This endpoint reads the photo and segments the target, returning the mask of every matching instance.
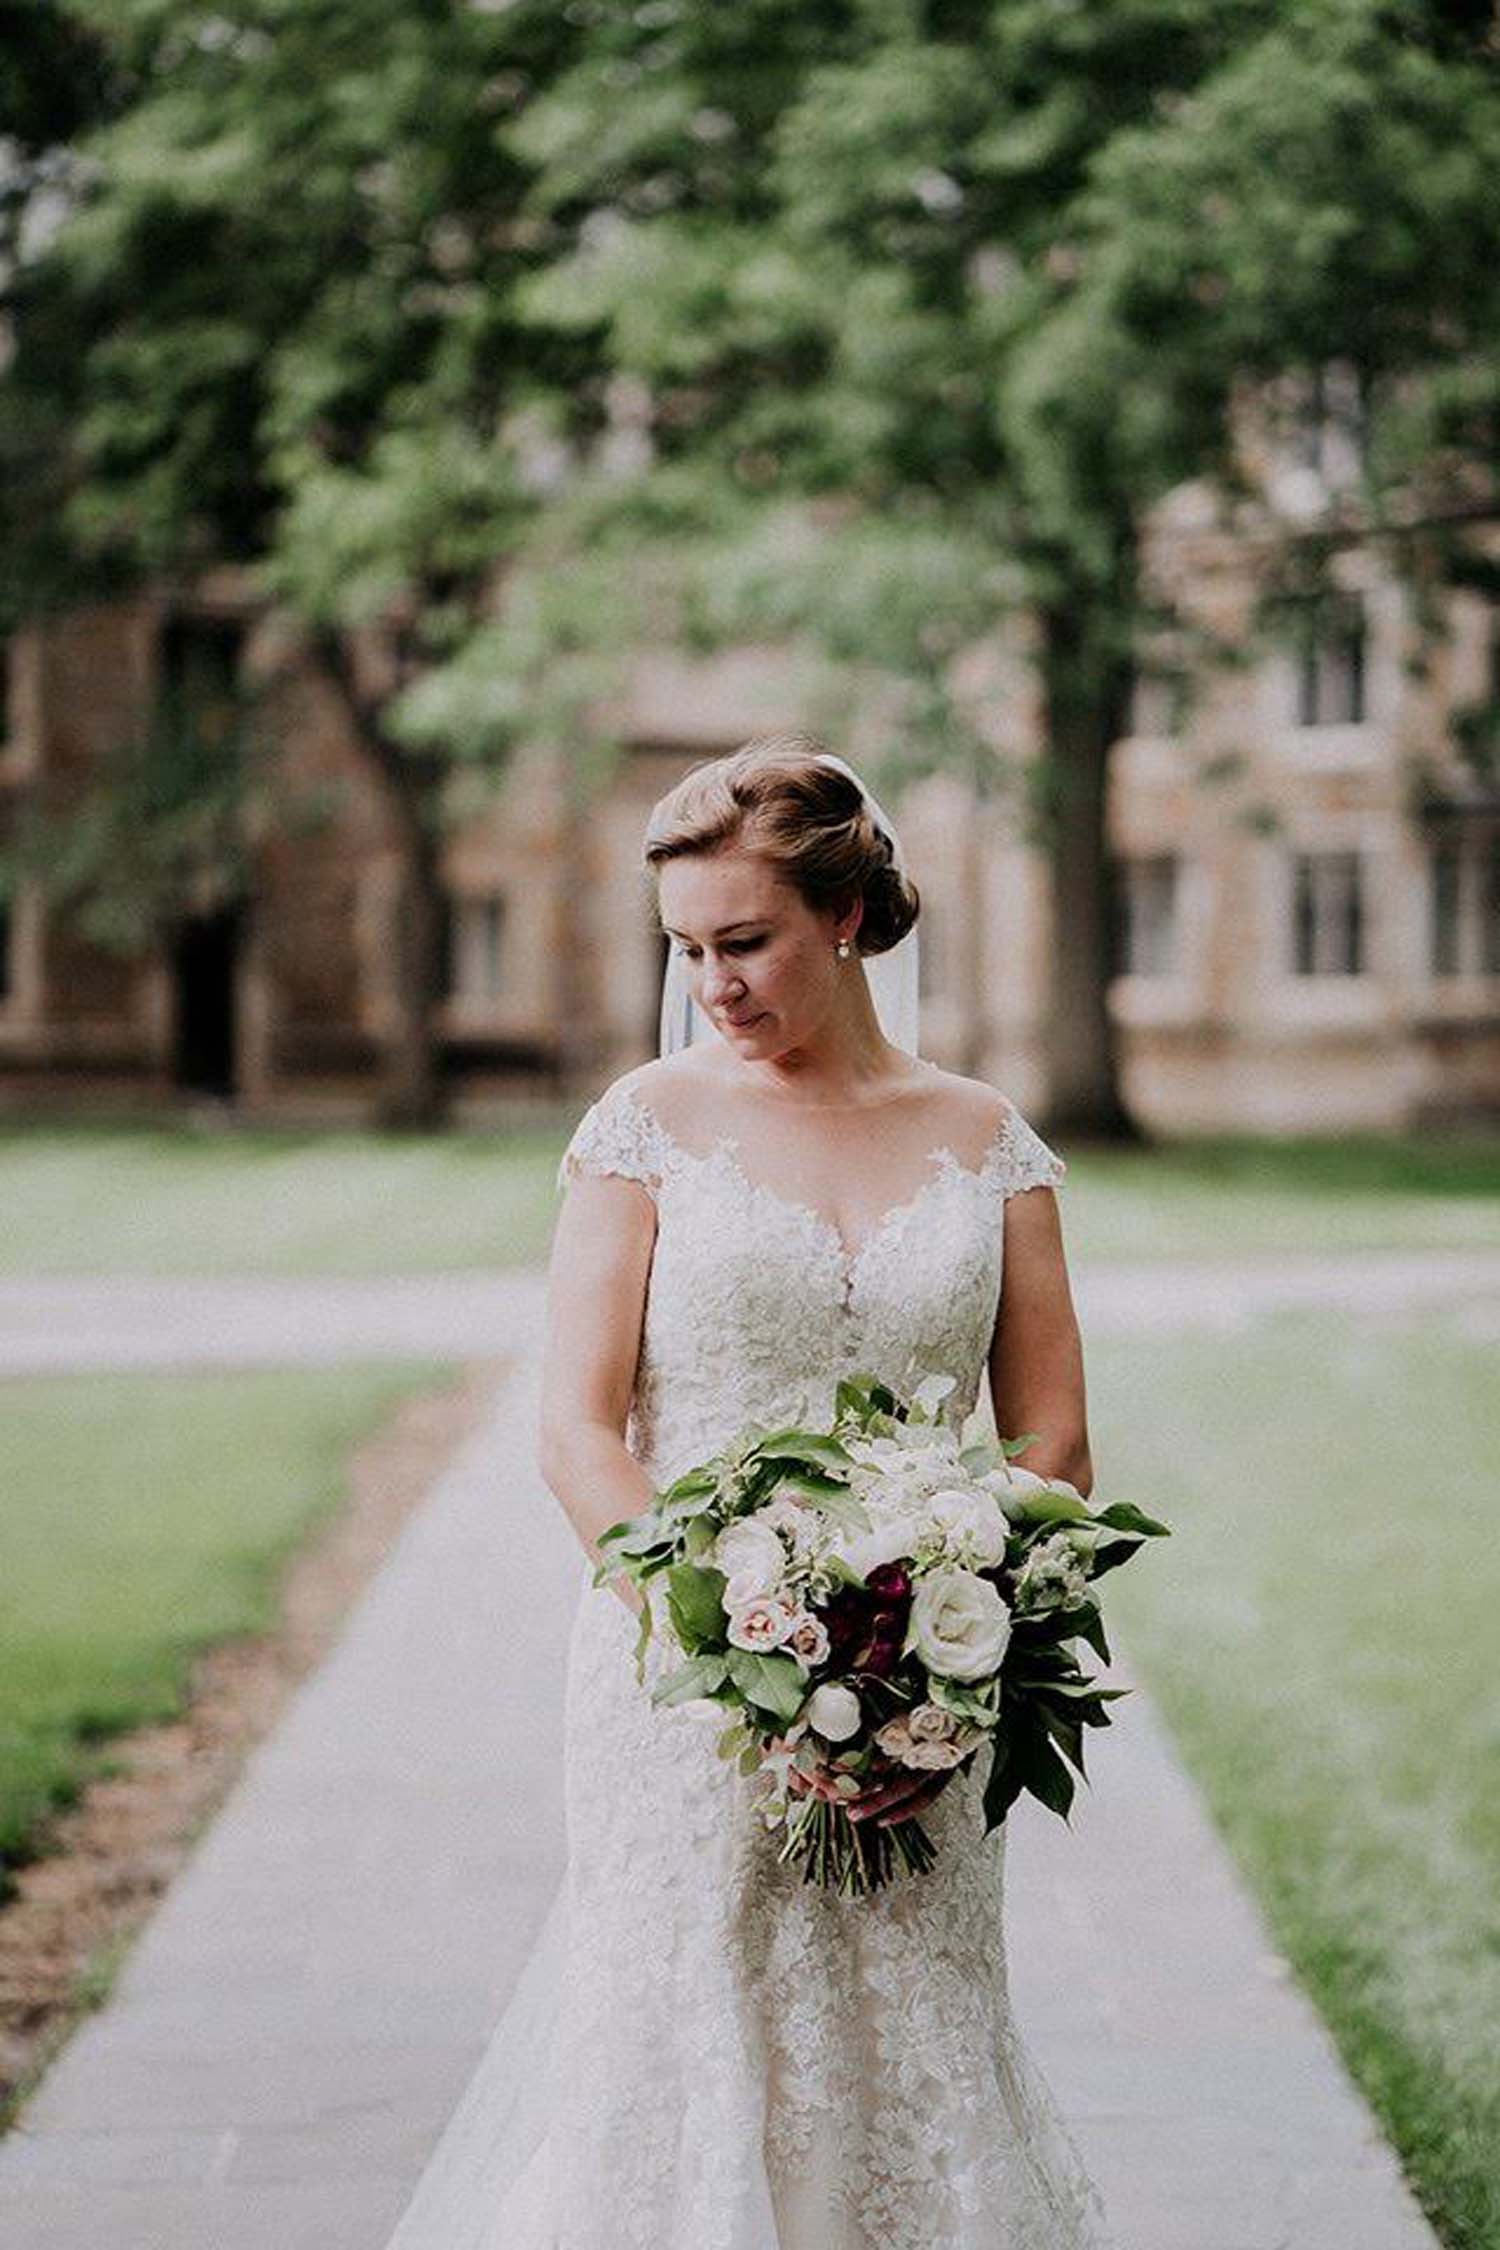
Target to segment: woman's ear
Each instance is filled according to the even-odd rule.
[[[835,942],[848,941],[852,946],[863,920],[864,900],[856,893],[852,898],[842,903],[837,911],[834,927]]]

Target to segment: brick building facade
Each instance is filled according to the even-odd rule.
[[[1476,784],[1450,745],[1454,713],[1500,704],[1500,624],[1477,596],[1451,596],[1450,636],[1418,677],[1403,594],[1357,545],[1340,556],[1340,600],[1245,669],[1215,678],[1184,717],[1162,679],[1142,679],[1129,737],[1115,748],[1110,809],[1118,972],[1111,987],[1129,1102],[1155,1130],[1336,1131],[1500,1115],[1500,796]],[[314,672],[277,664],[264,719],[294,799],[248,843],[247,878],[228,896],[207,882],[166,941],[135,962],[80,939],[25,886],[0,914],[0,1102],[120,1104],[230,1097],[244,1114],[332,1118],[365,1115],[390,1004],[387,971],[395,860],[384,816],[335,698]],[[452,829],[445,846],[447,987],[437,1029],[461,1113],[484,1114],[527,1092],[580,1091],[653,1051],[661,956],[637,851],[648,806],[689,763],[773,725],[807,723],[807,693],[794,665],[771,652],[740,650],[700,664],[660,655],[639,663],[618,725],[629,748],[581,823],[569,819],[559,775],[540,753],[517,758],[499,794]],[[895,805],[923,900],[924,1050],[1046,1114],[1041,1037],[1049,922],[1044,861],[1023,842],[1012,798],[977,807],[955,780],[933,776]],[[0,818],[43,780],[83,790],[142,715],[164,674],[201,686],[249,661],[265,622],[223,578],[170,605],[154,594],[78,612],[21,631],[8,649]],[[1181,495],[1166,521],[1179,572],[1219,572],[1221,602],[1242,602],[1245,585]],[[989,715],[996,746],[1017,762],[1035,754],[1034,692],[1013,668]]]

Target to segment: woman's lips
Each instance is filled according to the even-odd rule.
[[[746,1028],[759,1020],[763,1011],[751,1015],[738,1017],[732,1016],[726,1016],[724,1020],[734,1028]]]

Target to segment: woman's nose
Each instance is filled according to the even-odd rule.
[[[729,996],[741,988],[742,981],[740,973],[734,965],[729,963],[722,963],[706,968],[704,984],[705,996],[713,1002]]]

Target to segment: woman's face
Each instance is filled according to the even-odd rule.
[[[859,914],[814,910],[757,855],[731,847],[712,854],[693,855],[666,861],[658,877],[659,916],[674,949],[685,956],[694,998],[735,1053],[764,1060],[807,1042],[825,1021],[838,999],[840,963],[833,950],[838,935],[852,936]]]

